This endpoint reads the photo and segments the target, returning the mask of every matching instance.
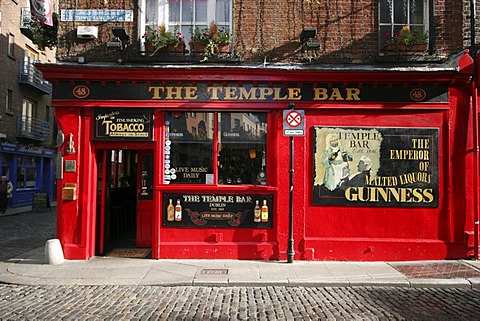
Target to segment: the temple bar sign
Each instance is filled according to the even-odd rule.
[[[152,140],[153,116],[151,111],[145,110],[105,109],[95,109],[94,114],[94,118],[95,124],[94,129],[93,138],[97,140]]]
[[[144,82],[98,82],[92,81],[88,85],[84,84],[80,85],[67,82],[54,83],[54,99],[110,99],[133,100],[137,99],[169,101],[225,101],[238,102],[243,101],[294,102],[298,101],[320,103],[337,103],[342,102],[346,103],[365,102],[448,102],[448,85],[430,85],[424,84],[420,87],[416,84],[358,84],[352,83],[340,84],[318,83],[211,83],[202,82],[194,83]],[[83,95],[78,95],[78,86],[81,87]]]

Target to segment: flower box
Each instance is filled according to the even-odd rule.
[[[423,56],[428,55],[428,43],[420,43],[418,44],[409,45],[401,44],[394,45],[390,44],[385,45],[383,52],[384,56]]]

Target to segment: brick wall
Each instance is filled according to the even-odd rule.
[[[34,117],[44,120],[53,121],[53,113],[51,108],[47,109],[51,104],[51,97],[40,92],[36,89],[29,85],[18,83],[19,62],[24,61],[25,50],[28,46],[39,54],[38,59],[43,62],[55,62],[55,54],[53,50],[38,51],[33,43],[21,33],[20,29],[21,7],[27,5],[27,2],[1,1],[0,6],[2,14],[0,40],[0,64],[1,68],[0,77],[0,133],[7,134],[6,141],[13,142],[17,142],[47,147],[51,147],[52,139],[42,143],[30,140],[23,140],[16,137],[16,125],[17,117],[21,117],[23,99],[27,98],[37,103],[37,113]],[[8,39],[9,34],[13,34],[15,41],[13,55],[7,55]],[[12,111],[6,112],[6,100],[7,90],[11,90],[12,94]]]
[[[378,0],[332,0],[316,1],[294,0],[234,0],[234,46],[236,54],[247,61],[259,62],[263,61],[276,62],[305,62],[305,58],[314,58],[315,63],[373,63],[377,57],[378,38],[377,23]],[[85,23],[61,22],[61,38],[58,54],[59,60],[75,60],[78,55],[86,56],[90,61],[112,61],[122,57],[126,54],[106,49],[105,43],[112,40],[111,27],[115,25],[122,25],[128,29],[132,38],[132,43],[127,50],[132,54],[138,53],[138,35],[135,16],[134,23]],[[434,48],[438,54],[445,56],[461,50],[466,42],[462,33],[466,32],[466,28],[457,28],[466,24],[466,1],[450,0],[434,0],[434,17],[435,25],[431,27],[434,34]],[[99,2],[87,0],[68,0],[61,3],[63,9],[85,8],[96,9],[133,9],[136,16],[137,8],[136,1],[121,1]],[[317,39],[320,44],[320,49],[304,54],[301,49],[299,36],[303,27],[314,27],[318,29]],[[99,26],[99,39],[84,41],[76,39],[76,26],[90,24]]]

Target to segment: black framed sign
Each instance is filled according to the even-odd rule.
[[[313,205],[409,207],[437,207],[439,198],[438,129],[434,128],[358,128],[336,127],[314,127],[313,176]]]
[[[271,228],[273,220],[273,195],[269,194],[172,194],[168,193],[163,195],[163,225],[173,227],[237,228]]]
[[[149,141],[153,139],[152,133],[153,131],[153,114],[151,110],[137,109],[117,109],[94,109],[94,123],[95,121],[93,137],[94,140],[134,140]]]

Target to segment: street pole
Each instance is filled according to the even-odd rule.
[[[294,217],[293,212],[293,186],[294,180],[293,182],[294,174],[294,143],[293,136],[290,136],[290,186],[289,201],[290,205],[289,214],[289,235],[287,255],[287,259],[288,263],[293,263],[294,259],[294,253],[295,255],[294,249],[293,226],[293,221]],[[290,104],[290,107],[294,108],[294,104]]]

